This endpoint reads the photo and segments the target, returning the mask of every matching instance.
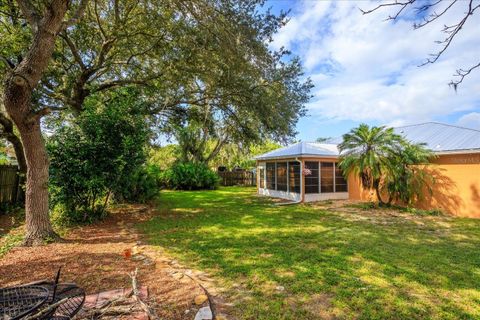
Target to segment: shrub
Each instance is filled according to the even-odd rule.
[[[47,146],[51,162],[50,171],[50,188],[52,196],[52,206],[58,206],[59,215],[68,216],[64,219],[69,222],[89,222],[103,216],[108,202],[112,195],[121,195],[127,188],[133,184],[130,180],[143,184],[142,188],[135,188],[135,196],[129,194],[132,198],[139,197],[140,189],[144,190],[146,183],[141,171],[146,161],[145,147],[148,140],[147,125],[143,116],[137,112],[134,96],[126,92],[119,92],[112,95],[106,104],[94,99],[85,105],[85,109],[79,117],[62,128],[49,139]]]
[[[122,201],[144,203],[154,198],[158,194],[160,185],[159,177],[160,171],[158,167],[154,165],[148,165],[140,168],[130,175],[123,179],[115,195],[115,199]]]
[[[374,209],[378,208],[378,207],[377,203],[373,202],[361,202],[359,203],[355,203],[347,204],[346,207],[355,208],[367,211],[368,210]]]
[[[172,189],[186,190],[217,189],[219,182],[219,178],[217,174],[206,166],[206,165],[198,163],[175,163],[172,167],[161,173],[161,184],[165,187]]]
[[[404,210],[403,211],[417,215],[432,216],[440,216],[444,215],[443,211],[439,209],[420,209],[412,207],[406,207],[402,209]]]

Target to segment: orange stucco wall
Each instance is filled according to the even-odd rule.
[[[353,200],[364,201],[375,201],[376,199],[375,193],[372,191],[367,190],[363,188],[358,177],[352,174],[348,177],[348,183],[349,199]]]
[[[426,193],[423,200],[415,204],[416,207],[424,209],[439,209],[445,212],[456,216],[480,218],[480,154],[460,154],[456,155],[442,155],[435,159],[429,169],[435,178],[435,183],[432,189],[432,194]],[[349,198],[353,200],[371,201],[376,199],[374,193],[364,190],[356,177],[352,176],[349,179]]]
[[[425,199],[417,204],[420,208],[438,208],[445,212],[458,216],[480,218],[480,154],[465,154],[461,155],[447,155],[441,156],[434,160],[431,169],[436,179],[433,188],[433,192],[431,196],[427,194]]]

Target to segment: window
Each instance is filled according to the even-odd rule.
[[[339,167],[337,162],[335,165],[335,192],[347,192],[348,190],[347,184],[347,180],[344,178],[342,170]]]
[[[287,191],[287,163],[285,162],[278,162],[277,165],[277,190],[282,191]]]
[[[266,185],[267,189],[275,190],[275,163],[267,163],[266,166]]]
[[[289,170],[288,172],[289,184],[289,192],[301,193],[300,192],[300,163],[296,162],[289,162],[288,166]]]
[[[260,188],[264,188],[265,186],[265,169],[263,168],[259,168],[258,173],[259,171],[259,186]]]
[[[305,162],[304,174],[305,176],[305,193],[319,193],[319,163],[317,162]]]
[[[334,163],[332,162],[321,162],[321,192],[323,193],[327,193],[334,192]]]

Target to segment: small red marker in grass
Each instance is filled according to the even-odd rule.
[[[123,255],[126,260],[129,260],[131,258],[132,254],[132,249],[128,248],[130,249],[126,249],[123,251]]]

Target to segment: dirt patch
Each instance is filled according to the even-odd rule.
[[[8,233],[9,233],[10,230],[15,228],[21,225],[22,221],[23,220],[21,215],[18,211],[14,213],[10,213],[6,214],[4,213],[0,213],[0,237]]]
[[[333,296],[329,294],[323,293],[321,294],[316,294],[312,296],[304,305],[305,310],[306,310],[312,314],[319,317],[319,319],[324,319],[326,320],[337,319],[331,309],[332,305],[331,301],[332,301]]]
[[[197,282],[188,277],[181,277],[175,276],[177,267],[172,266],[172,260],[164,256],[156,249],[144,243],[142,237],[134,227],[135,223],[150,219],[156,212],[146,206],[122,206],[115,209],[112,215],[102,222],[89,226],[78,227],[69,232],[64,243],[54,243],[39,247],[16,247],[0,259],[0,286],[9,286],[44,279],[52,279],[57,269],[62,266],[62,275],[61,280],[67,282],[74,282],[85,289],[88,294],[114,289],[129,287],[131,280],[127,274],[138,267],[138,279],[142,286],[148,286],[150,298],[155,301],[157,314],[163,319],[193,319],[198,308],[194,303],[195,297],[204,292]],[[125,253],[132,250],[136,252],[131,256]]]

